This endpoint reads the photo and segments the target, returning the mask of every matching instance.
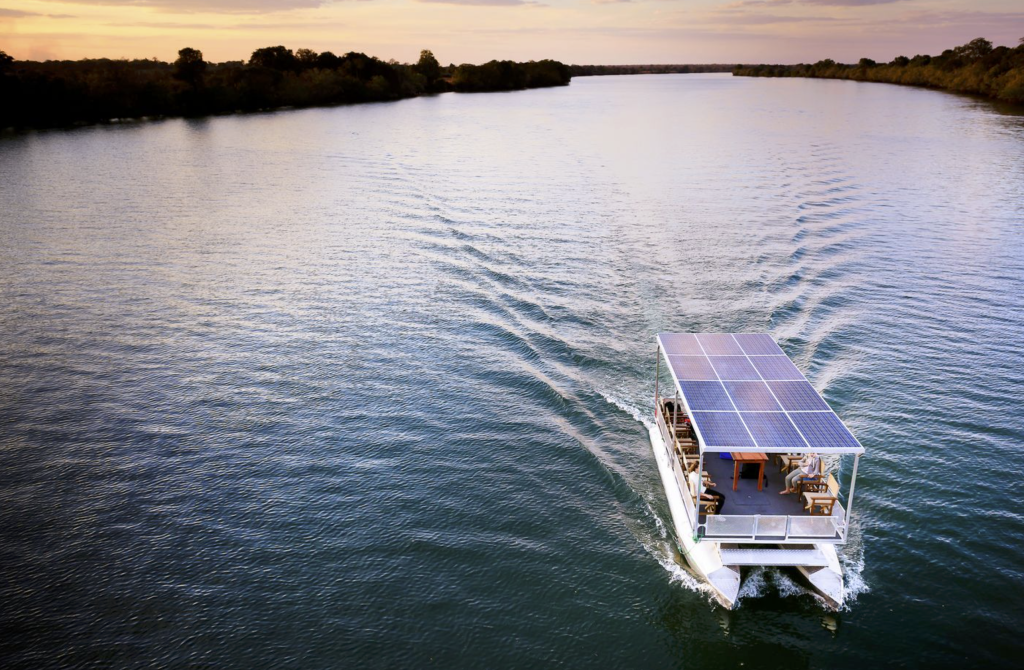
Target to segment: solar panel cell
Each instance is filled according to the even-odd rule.
[[[738,413],[734,412],[693,412],[692,420],[696,425],[706,446],[754,447],[755,444],[743,424]]]
[[[659,335],[665,352],[670,355],[703,355],[704,353],[697,340],[696,335],[688,333],[663,333]]]
[[[750,360],[763,379],[768,380],[805,380],[804,376],[788,357],[782,356],[751,356]]]
[[[724,380],[759,380],[760,378],[756,370],[745,356],[710,356],[709,358],[715,370],[720,378]]]
[[[782,411],[780,406],[773,397],[767,385],[760,381],[725,381],[724,386],[736,407],[741,412],[751,411],[758,412]]]
[[[696,335],[705,352],[709,355],[743,355],[743,351],[731,334],[715,334],[702,333]]]
[[[715,372],[706,356],[668,356],[673,372],[678,380],[717,380]]]
[[[756,440],[759,447],[767,449],[806,449],[806,443],[784,413],[778,412],[743,412],[742,417],[750,432]]]
[[[782,405],[783,409],[790,412],[797,411],[829,410],[829,407],[809,382],[803,381],[769,381],[769,386]]]
[[[814,412],[810,413],[794,412],[789,415],[793,422],[797,426],[812,448],[824,450],[831,449],[855,448],[860,445],[834,412]]]
[[[733,411],[733,407],[727,394],[721,383],[717,381],[680,381],[680,386],[691,410],[696,411],[702,410],[709,411]]]
[[[785,354],[771,336],[763,333],[756,334],[737,334],[733,335],[746,355],[761,355],[784,356]]]

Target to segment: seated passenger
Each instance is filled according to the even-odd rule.
[[[812,452],[807,454],[799,463],[798,467],[786,476],[784,489],[778,493],[785,494],[794,493],[798,491],[799,479],[803,478],[816,476],[821,474],[821,462],[819,457],[816,453]]]

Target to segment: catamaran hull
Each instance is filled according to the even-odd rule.
[[[684,499],[680,486],[672,466],[672,458],[660,433],[655,426],[649,429],[652,447],[669,505],[674,528],[680,544],[680,549],[690,568],[707,583],[715,597],[724,607],[731,609],[735,606],[741,582],[740,566],[723,564],[720,542],[705,540],[696,543],[691,522],[692,510]],[[842,573],[834,545],[826,543],[812,545],[825,557],[826,565],[813,566],[793,565],[809,584],[824,600],[828,606],[837,609],[843,605],[844,587]]]
[[[733,608],[737,599],[741,580],[739,567],[725,566],[722,562],[717,542],[695,542],[689,514],[670,462],[665,443],[656,427],[651,427],[650,432],[652,447],[667,497],[675,531],[680,544],[680,549],[690,568],[707,583],[715,597],[726,608]]]
[[[831,609],[838,609],[842,607],[844,601],[845,591],[841,567],[833,545],[819,545],[815,546],[824,552],[829,561],[829,565],[822,567],[794,566]]]

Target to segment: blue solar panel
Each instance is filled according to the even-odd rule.
[[[678,333],[662,333],[658,336],[661,349],[674,375],[691,414],[691,419],[701,438],[702,446],[714,451],[733,451],[740,450],[777,452],[814,450],[823,452],[864,451],[824,400],[768,334]]]
[[[833,412],[813,412],[809,413],[795,412],[789,415],[794,423],[798,427],[810,446],[815,449],[831,449],[854,448],[858,447],[859,443]]]
[[[693,412],[693,420],[699,430],[704,442],[705,446],[753,447],[755,444],[741,421],[738,413],[732,412]]]
[[[675,375],[678,380],[717,380],[715,372],[707,358],[703,356],[669,356],[669,360]]]
[[[733,335],[746,355],[770,355],[774,356],[785,355],[773,338],[769,335],[765,334],[738,334]]]
[[[756,412],[763,411],[782,411],[780,406],[773,397],[767,385],[760,381],[724,381],[724,386],[739,412],[752,411]]]
[[[696,335],[687,333],[661,333],[660,338],[665,352],[670,355],[703,355],[703,352],[697,340]]]
[[[705,352],[709,355],[742,355],[744,353],[731,334],[711,334],[702,333],[697,335],[697,337],[703,347]]]
[[[805,381],[771,381],[767,383],[781,404],[785,411],[801,411],[830,410],[829,406],[809,383]]]
[[[711,411],[733,411],[733,406],[725,390],[719,381],[680,381],[680,386],[689,406],[692,411],[706,410]]]
[[[713,356],[709,357],[714,368],[720,378],[724,380],[759,380],[760,378],[756,370],[745,356]]]
[[[767,449],[804,449],[807,445],[785,414],[781,412],[743,412],[741,416],[755,439],[759,447]]]
[[[754,366],[764,380],[805,380],[804,376],[788,357],[782,356],[751,356],[750,359]]]

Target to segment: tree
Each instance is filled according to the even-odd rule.
[[[5,51],[0,50],[0,74],[6,72],[10,67],[14,60],[13,57],[9,56]]]
[[[295,51],[295,56],[299,66],[303,70],[317,67],[317,62],[319,57],[318,53],[310,49],[302,48]]]
[[[434,81],[440,77],[440,67],[439,63],[430,50],[422,50],[420,54],[419,62],[414,66],[414,70],[426,78],[428,85],[431,85]]]
[[[174,75],[175,78],[189,84],[194,88],[198,88],[202,83],[203,78],[207,65],[203,58],[202,52],[198,50],[190,48],[184,48],[178,51],[178,58],[174,64],[175,68]]]
[[[274,70],[291,71],[297,69],[298,62],[292,50],[281,46],[269,47],[261,48],[254,51],[249,61],[249,66],[259,66]]]
[[[341,64],[341,59],[330,51],[326,51],[319,54],[316,60],[316,67],[322,69],[337,69]]]
[[[864,57],[860,59],[858,65],[861,67],[873,67],[878,64],[872,59]]]
[[[956,48],[952,51],[956,56],[965,60],[972,62],[982,58],[992,52],[993,48],[992,42],[984,38],[979,37],[962,46]]]

